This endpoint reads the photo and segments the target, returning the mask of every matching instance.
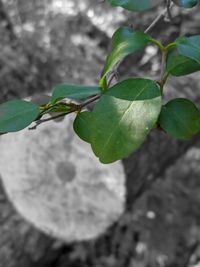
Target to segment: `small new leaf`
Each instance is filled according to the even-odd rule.
[[[40,112],[39,106],[30,102],[25,101],[21,100],[11,100],[0,105],[0,131],[1,133],[8,132],[14,132],[19,131],[25,128],[33,122],[38,116]]]
[[[108,56],[106,60],[106,64],[105,65],[100,83],[101,86],[104,87],[104,83],[106,75],[124,58],[130,54],[131,54],[146,46],[149,42],[151,38],[146,34],[142,32],[134,32],[131,28],[127,27],[120,27],[114,34],[112,38],[112,47],[111,52]]]
[[[92,112],[85,111],[77,114],[75,121],[74,119],[74,122],[73,127],[76,134],[83,140],[89,143],[90,142],[91,130],[92,116]]]
[[[71,109],[70,106],[66,105],[66,103],[61,103],[63,102],[59,103],[58,103],[49,108],[45,113],[61,113],[61,112],[63,113],[70,112]]]
[[[173,137],[180,139],[188,139],[199,132],[200,130],[200,114],[197,108],[196,107],[190,100],[182,98],[178,98],[170,101],[165,105],[162,108],[161,113],[159,119],[159,123],[162,129]]]
[[[151,8],[163,2],[163,0],[108,0],[109,3],[113,6],[119,6],[124,8],[125,9],[132,11],[143,11]]]
[[[147,135],[154,126],[158,118],[161,107],[161,101],[160,90],[155,82],[147,79],[136,78],[125,80],[117,84],[103,94],[99,101],[95,106],[92,115],[93,113],[90,141],[93,151],[102,163],[110,163],[127,156],[141,145],[144,141]]]
[[[56,86],[53,92],[51,99],[51,103],[53,104],[65,98],[74,99],[78,99],[78,100],[87,98],[88,97],[98,94],[100,94],[100,88],[97,86],[82,86],[70,84],[61,84],[57,86]]]

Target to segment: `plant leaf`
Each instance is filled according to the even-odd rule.
[[[106,76],[116,65],[118,63],[125,57],[130,54],[133,53],[146,46],[151,39],[148,35],[142,32],[134,32],[131,28],[127,27],[120,27],[114,34],[112,38],[112,46],[111,53],[108,55],[100,83],[103,86],[104,81]]]
[[[84,111],[85,112],[78,113],[75,120],[73,125],[75,133],[83,140],[89,143],[90,142],[91,130],[92,116],[92,112]]]
[[[141,145],[144,141],[147,135],[154,126],[160,113],[161,105],[161,97],[159,88],[155,82],[147,79],[136,78],[125,80],[117,84],[103,94],[99,101],[95,106],[93,112],[93,116],[91,137],[90,141],[94,152],[102,163],[110,163],[127,156]]]
[[[185,8],[191,8],[197,5],[198,4],[198,0],[173,0],[174,3],[179,6]]]
[[[162,129],[172,136],[179,139],[188,139],[200,131],[200,114],[197,108],[196,107],[190,100],[182,98],[178,98],[170,101],[165,105],[162,108],[161,113],[159,119],[159,123]]]
[[[199,64],[200,64],[200,35],[195,35],[197,36],[185,37],[181,37],[176,40],[177,48],[180,55],[187,57],[195,61]]]
[[[100,88],[96,86],[82,86],[70,84],[61,84],[57,86],[56,86],[53,92],[51,99],[51,103],[53,103],[53,104],[65,98],[76,99],[84,99],[91,96],[98,94],[100,94]]]
[[[71,109],[70,106],[68,106],[64,103],[61,102],[54,105],[54,106],[49,108],[46,112],[47,113],[63,113],[70,112]]]
[[[162,0],[108,0],[109,3],[113,6],[118,6],[122,7],[131,11],[143,11],[151,8],[163,2]]]
[[[195,61],[194,60],[187,57],[183,56],[178,53],[177,49],[174,49],[170,51],[167,57],[167,70],[171,75],[178,76],[190,74],[200,70],[200,64]]]
[[[14,132],[19,131],[25,128],[33,122],[38,116],[40,112],[39,106],[30,102],[29,102],[22,100],[11,100],[0,105],[0,131],[1,133],[8,132]]]

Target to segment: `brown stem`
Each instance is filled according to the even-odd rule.
[[[63,117],[67,115],[76,111],[79,111],[84,107],[92,103],[100,98],[100,95],[97,95],[92,98],[91,98],[79,105],[76,105],[77,109],[74,109],[66,113],[62,113],[53,117],[52,117],[45,119],[40,119],[36,121],[36,125],[32,127],[29,128],[29,130],[33,130],[37,128],[37,126],[41,124],[49,121],[54,120],[58,118]],[[169,75],[165,75],[165,69],[166,53],[164,52],[163,51],[162,56],[161,71],[160,76],[160,80],[158,83],[160,84],[161,90],[162,92],[164,84],[165,83],[168,76]],[[161,19],[165,17],[172,5],[169,7],[168,5],[167,8],[160,14],[159,14],[147,28],[144,32],[147,33],[151,31],[158,23]],[[110,85],[112,81],[116,74],[117,70],[122,62],[123,61],[120,61],[117,66],[116,70],[112,76],[110,77],[109,84]],[[5,134],[7,133],[0,133],[0,136]],[[0,0],[0,4],[1,2],[1,0]]]
[[[172,15],[171,17],[170,9],[172,8],[173,4],[174,3],[171,3],[168,1],[167,5],[165,10],[158,15],[148,27],[144,32],[147,33],[151,31],[159,22],[161,19],[165,18],[165,17],[168,13],[169,20],[172,20]]]
[[[27,128],[30,130],[35,130],[40,124],[53,120],[63,117],[71,113],[75,112],[74,110],[72,111],[70,111],[66,113],[62,113],[58,115],[51,117],[50,117],[46,119],[41,119],[35,122],[35,125],[32,127]]]
[[[160,73],[159,82],[158,82],[160,86],[161,93],[163,94],[163,88],[169,75],[169,74],[170,73],[166,72],[166,63],[167,51],[162,51],[161,69]]]
[[[97,95],[87,100],[81,104],[80,104],[79,108],[80,106],[80,110],[81,109],[86,106],[92,103],[100,98],[100,95]]]
[[[147,28],[147,29],[143,32],[148,33],[157,25],[160,20],[164,18],[167,13],[167,10],[165,10],[160,14],[155,18],[155,19]]]
[[[166,52],[164,52],[166,51],[162,52],[161,67],[160,74],[160,79],[158,80],[163,81],[164,73],[165,75],[166,61]]]

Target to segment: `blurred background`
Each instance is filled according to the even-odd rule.
[[[43,234],[28,224],[15,211],[6,196],[1,185],[0,191],[0,267],[200,267],[200,136],[196,136],[192,140],[183,142],[177,141],[156,130],[150,134],[146,141],[138,151],[123,161],[126,174],[127,199],[126,210],[122,216],[105,234],[94,240],[69,244],[65,244],[58,240],[53,239]],[[105,1],[89,0],[0,0],[0,101],[30,96],[36,93],[49,93],[55,85],[61,82],[90,85],[98,82],[111,43],[110,38],[117,27],[123,25],[131,25],[134,30],[144,30],[164,7],[159,7],[144,13],[131,13],[118,8],[111,8]],[[189,35],[200,34],[200,6],[190,10],[183,10],[175,7],[172,12],[173,18],[172,22],[162,21],[152,30],[150,34],[165,44],[184,34]],[[127,58],[119,69],[119,78],[123,79],[129,76],[146,76],[155,78],[159,75],[160,63],[160,56],[155,46],[149,46],[145,50]],[[165,101],[177,96],[188,97],[194,101],[200,109],[200,72],[191,75],[179,78],[170,77],[166,86]]]

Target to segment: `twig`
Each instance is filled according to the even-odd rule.
[[[34,126],[32,127],[27,128],[30,130],[35,130],[40,124],[53,120],[63,117],[71,113],[75,112],[75,110],[71,111],[65,113],[62,113],[58,115],[52,117],[46,118],[48,119],[43,119],[36,121]]]
[[[173,19],[171,12],[171,7],[173,6],[173,2],[172,4],[171,0],[167,0],[167,12],[169,21],[172,21]]]
[[[81,109],[86,106],[92,103],[100,98],[100,95],[97,95],[87,100],[81,104],[79,105],[80,109]]]
[[[158,23],[159,21],[165,17],[167,13],[167,9],[165,10],[157,16],[154,20],[147,28],[144,32],[147,33],[151,31]]]
[[[40,124],[53,120],[60,118],[77,111],[81,111],[81,109],[97,100],[100,98],[100,95],[97,95],[91,98],[79,105],[74,105],[74,108],[70,111],[56,115],[57,116],[50,117],[46,119],[41,119],[35,122],[35,125],[32,127],[27,128],[30,130],[35,130]]]
[[[172,2],[171,4],[169,0],[168,1],[166,7],[166,9],[157,16],[153,21],[147,28],[144,32],[147,33],[151,31],[159,22],[161,19],[165,18],[165,17],[168,13],[169,20],[172,20],[172,15],[171,17],[170,9],[172,8],[173,4]]]
[[[109,78],[108,85],[109,88],[110,86],[111,85],[114,78],[116,78],[117,81],[118,79],[118,74],[117,70],[115,71],[113,71]]]
[[[64,113],[62,113],[53,117],[50,117],[46,119],[40,119],[36,121],[34,126],[27,129],[31,130],[35,130],[40,124],[63,117],[67,115],[76,111],[79,111],[86,106],[92,103],[100,98],[100,95],[97,95],[87,100],[81,104],[80,105],[76,105],[77,109],[74,109],[68,112]],[[171,14],[169,11],[172,6],[172,3],[171,5],[167,4],[167,6],[165,10],[154,19],[152,23],[148,26],[144,32],[147,33],[151,31],[158,23],[160,20],[166,16],[167,13],[171,20],[171,18],[170,14]],[[160,76],[160,80],[161,82],[165,74],[164,72],[165,68],[165,53],[163,53],[162,60],[162,64]],[[117,70],[122,62],[121,60],[118,64],[116,69],[112,74],[109,79],[108,86],[110,86],[114,78],[117,77]],[[8,134],[6,133],[0,133],[0,137],[2,135]]]
[[[87,100],[81,104],[80,105],[80,109],[81,109],[97,100],[100,98],[100,95],[97,95]],[[117,72],[113,71],[112,75],[111,75],[109,80],[108,83],[108,87],[110,86],[114,78],[117,78]]]
[[[168,0],[167,6],[166,6],[165,10],[158,15],[152,22],[144,31],[144,33],[148,33],[158,24],[161,19],[162,19],[168,14],[170,20],[172,20],[171,17],[170,9],[171,9],[173,5],[174,4],[169,1],[171,0]],[[119,66],[122,64],[123,60],[119,61],[115,69],[115,73],[117,73]],[[103,74],[103,69],[102,72]]]
[[[161,65],[160,76],[160,82],[162,82],[164,77],[166,64],[166,53],[164,50],[162,53]]]

